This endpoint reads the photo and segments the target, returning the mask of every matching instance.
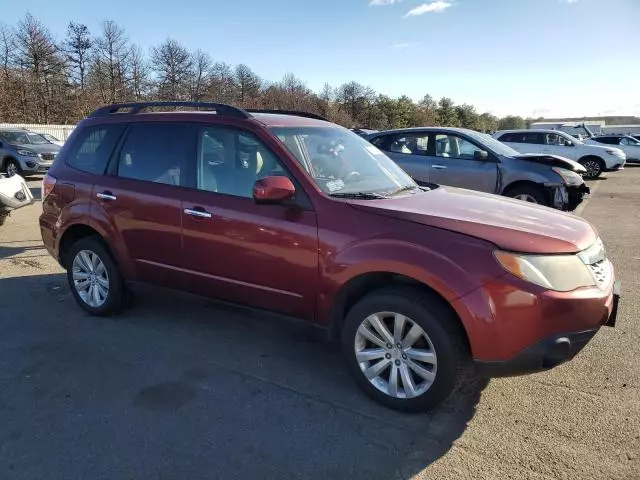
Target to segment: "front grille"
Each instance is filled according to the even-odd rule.
[[[42,153],[41,156],[42,160],[48,161],[52,161],[55,159],[56,155],[55,153]]]
[[[611,279],[612,271],[611,264],[608,259],[605,258],[597,262],[587,265],[591,271],[592,274],[597,283],[598,287],[602,289],[606,288],[608,286]]]

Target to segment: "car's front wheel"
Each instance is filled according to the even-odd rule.
[[[4,166],[4,173],[6,173],[9,177],[13,176],[17,174],[21,174],[22,172],[20,165],[16,160],[10,158],[5,161]]]
[[[546,206],[550,206],[549,195],[541,188],[531,185],[520,185],[508,189],[504,194],[507,197],[527,202]]]
[[[349,372],[360,388],[377,401],[391,408],[406,411],[422,411],[435,407],[451,395],[463,382],[471,370],[468,350],[463,333],[454,315],[436,296],[417,289],[392,287],[373,292],[362,299],[348,312],[342,334],[342,347]]]
[[[579,163],[588,171],[584,174],[584,178],[589,179],[593,179],[597,178],[601,175],[604,170],[604,162],[600,158],[596,157],[587,157],[580,160]]]
[[[119,312],[126,306],[126,287],[115,262],[99,238],[91,236],[82,238],[72,245],[66,258],[68,283],[75,299],[83,309],[92,315],[99,316],[108,316]]]

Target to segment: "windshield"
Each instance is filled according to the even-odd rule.
[[[51,144],[44,137],[39,134],[30,132],[3,132],[0,134],[8,143],[13,143],[25,145],[31,144],[36,145],[47,144]]]
[[[488,135],[480,133],[475,131],[470,130],[465,132],[467,135],[475,140],[480,144],[488,148],[498,155],[513,157],[519,155],[519,152]]]
[[[328,127],[275,127],[270,129],[296,158],[314,180],[321,190],[328,194],[388,194],[398,191],[418,188],[417,184],[399,167],[376,147],[347,129]]]

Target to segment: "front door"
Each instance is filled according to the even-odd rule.
[[[484,150],[482,148],[469,140],[457,135],[443,132],[433,134],[433,141],[427,158],[429,165],[430,179],[432,183],[458,187],[490,193],[495,193],[498,188],[498,169],[496,160],[489,154],[488,158],[484,160],[474,159],[475,152]]]
[[[182,202],[188,179],[188,157],[195,158],[195,126],[165,123],[134,123],[125,134],[124,140],[112,159],[109,168],[110,174],[100,178],[94,186],[93,195],[98,207],[102,209],[115,227],[134,265],[137,280],[177,289],[184,288],[183,275],[180,266],[182,262]]]
[[[255,135],[246,131],[218,126],[201,127],[198,136],[197,173],[197,188],[185,195],[182,202],[184,267],[188,289],[193,292],[294,316],[307,317],[312,316],[318,277],[318,237],[316,215],[309,203],[280,205],[257,205],[252,198],[253,185],[258,178],[275,175],[289,175],[275,156]],[[296,203],[304,196],[304,192],[298,190]]]

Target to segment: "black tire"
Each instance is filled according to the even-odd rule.
[[[597,178],[602,174],[605,169],[605,165],[603,160],[598,157],[585,157],[581,159],[580,158],[579,163],[587,169],[587,173],[583,175],[585,179],[593,179]]]
[[[10,158],[5,160],[3,167],[3,172],[9,176],[12,176],[15,172],[15,174],[22,175],[22,170],[19,163],[14,159]]]
[[[517,198],[520,200],[545,206],[551,206],[549,195],[543,188],[532,185],[519,185],[508,189],[505,193],[504,196],[511,198]],[[526,197],[524,198],[520,198],[518,197]]]
[[[80,239],[72,245],[65,260],[67,271],[67,277],[70,289],[74,297],[78,303],[85,311],[94,316],[110,316],[121,312],[129,303],[129,298],[126,286],[115,262],[100,238],[95,236],[88,236]],[[105,301],[99,306],[92,306],[83,300],[77,290],[73,277],[73,263],[78,253],[84,250],[92,252],[97,255],[104,265],[108,278],[108,291]]]
[[[347,314],[343,328],[341,341],[343,353],[348,371],[358,386],[371,397],[378,402],[393,409],[408,412],[421,412],[435,407],[447,399],[463,385],[473,372],[466,336],[455,315],[437,295],[418,289],[407,287],[386,287],[369,294],[356,303]],[[429,337],[437,356],[437,369],[434,381],[426,391],[417,397],[409,398],[399,398],[391,396],[375,387],[365,376],[357,360],[354,348],[357,330],[364,319],[376,312],[395,312],[406,316],[420,326]]]

